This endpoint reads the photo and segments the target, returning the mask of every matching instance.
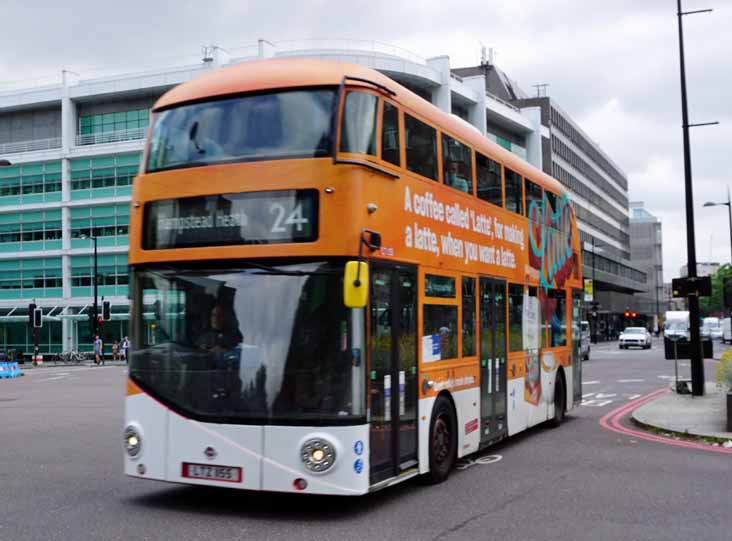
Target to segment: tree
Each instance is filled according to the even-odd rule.
[[[729,312],[732,308],[729,302],[725,305],[724,292],[724,287],[725,281],[729,281],[727,287],[732,286],[732,266],[729,264],[725,264],[711,277],[712,287],[712,295],[709,297],[700,297],[700,315],[705,317]]]

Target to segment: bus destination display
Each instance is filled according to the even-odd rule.
[[[143,249],[169,249],[229,245],[301,242],[312,242],[318,238],[318,190],[283,190],[193,197],[156,201],[145,204],[145,232],[143,240]]]

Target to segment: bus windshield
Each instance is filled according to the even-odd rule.
[[[159,112],[154,121],[146,170],[150,172],[187,167],[224,163],[270,159],[318,157],[330,155],[332,147],[332,117],[337,94],[335,89],[311,89],[258,94],[180,106]]]
[[[342,265],[325,262],[316,262],[269,267],[218,269],[167,269],[134,271],[134,300],[132,341],[129,376],[164,403],[186,415],[206,421],[240,423],[248,422],[281,423],[355,422],[364,418],[364,407],[361,353],[364,327],[362,309],[349,310],[343,305]]]

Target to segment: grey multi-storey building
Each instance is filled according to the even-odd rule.
[[[646,209],[643,202],[630,202],[630,233],[631,257],[633,265],[646,272],[647,280],[647,290],[636,295],[635,309],[646,317],[648,324],[655,328],[658,323],[657,317],[662,315],[664,308],[664,296],[662,246],[662,225],[661,220]]]

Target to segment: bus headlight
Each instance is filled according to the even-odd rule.
[[[140,432],[134,426],[130,425],[124,430],[124,440],[125,450],[129,457],[136,458],[140,454],[142,442],[142,438]]]
[[[332,467],[336,459],[336,452],[334,446],[329,442],[322,438],[315,438],[307,441],[301,446],[301,458],[306,468],[315,473],[321,473],[326,471]]]

